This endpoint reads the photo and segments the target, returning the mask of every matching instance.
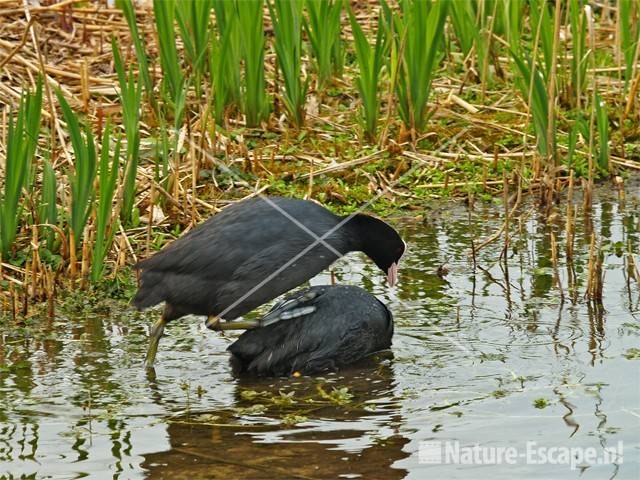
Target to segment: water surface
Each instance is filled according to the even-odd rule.
[[[320,376],[257,381],[234,379],[225,350],[235,337],[206,331],[201,318],[191,317],[170,325],[160,345],[155,377],[141,369],[152,314],[139,314],[123,308],[78,308],[36,328],[20,329],[3,324],[0,339],[0,478],[248,478],[374,478],[378,479],[415,478],[640,478],[640,383],[639,379],[640,291],[628,264],[632,253],[640,266],[639,184],[631,182],[624,203],[605,185],[599,190],[591,217],[578,213],[574,264],[567,265],[564,255],[564,205],[557,221],[547,219],[531,204],[524,204],[511,234],[506,265],[499,260],[504,240],[494,242],[477,253],[475,273],[470,246],[491,235],[502,224],[502,205],[476,203],[471,215],[464,204],[442,203],[424,207],[420,219],[397,221],[409,244],[398,287],[389,291],[376,267],[356,253],[335,265],[336,280],[365,287],[387,303],[397,320],[393,348],[347,370]],[[513,465],[432,464],[433,445],[456,445],[514,448],[524,453],[528,441],[544,447],[593,447],[598,453],[623,441],[623,458],[601,465],[533,464],[521,458]],[[590,231],[595,231],[605,244],[605,286],[602,306],[584,299]],[[560,244],[557,270],[551,261],[551,230]],[[329,273],[314,278],[314,284],[331,282]]]

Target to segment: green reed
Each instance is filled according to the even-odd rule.
[[[91,269],[91,281],[95,283],[100,280],[104,271],[104,263],[112,244],[115,232],[114,222],[117,222],[118,211],[113,212],[113,201],[118,181],[120,149],[121,143],[119,137],[116,142],[113,155],[110,160],[110,148],[112,129],[109,121],[103,130],[98,177],[98,196],[96,204],[95,231]]]
[[[635,66],[640,59],[640,6],[636,0],[618,0],[619,16],[619,23],[620,47],[622,55],[624,59],[624,71],[625,91],[628,89],[630,81],[634,78],[634,73],[638,70]]]
[[[42,80],[38,79],[35,92],[23,92],[21,98],[17,113],[9,117],[4,177],[4,193],[0,201],[0,254],[6,258],[15,241],[24,205],[21,201],[23,189],[28,183],[28,178],[31,173],[33,159],[36,151],[40,129],[40,125],[42,105]]]
[[[488,68],[490,53],[492,26],[495,16],[494,14],[500,2],[493,2],[493,7],[482,2],[466,1],[450,1],[449,6],[450,17],[454,32],[464,58],[467,62],[467,68],[473,67],[476,76],[484,84],[489,80],[490,76]],[[487,13],[485,7],[491,8],[491,12]]]
[[[609,146],[609,122],[606,105],[599,93],[596,93],[594,97],[595,103],[596,124],[598,135],[598,140],[597,165],[601,174],[605,175],[609,175],[609,157],[610,153]]]
[[[114,58],[114,65],[117,73],[120,90],[119,95],[122,108],[122,117],[127,143],[124,179],[122,194],[122,203],[121,214],[123,221],[127,224],[131,222],[135,201],[136,178],[139,159],[141,102],[141,83],[137,82],[132,68],[126,74],[119,50],[112,39],[112,50]]]
[[[574,107],[580,108],[582,104],[581,100],[586,86],[589,53],[587,49],[587,21],[584,9],[584,2],[581,0],[570,0],[568,5],[571,36],[572,41],[571,46],[571,92],[568,99]]]
[[[55,172],[50,162],[46,160],[43,162],[41,192],[40,203],[38,206],[38,219],[40,223],[56,226],[58,221],[57,194],[57,181]],[[52,250],[55,240],[55,233],[52,227],[47,227],[46,241],[48,250]]]
[[[304,21],[304,27],[308,37],[316,64],[317,82],[317,90],[323,90],[331,78],[334,72],[341,70],[341,59],[340,55],[341,45],[341,14],[344,2],[343,0],[307,0],[306,5],[308,14]]]
[[[269,1],[268,6],[275,34],[275,47],[278,66],[282,74],[284,85],[282,96],[290,124],[299,127],[304,123],[306,95],[308,88],[308,78],[302,79],[302,9],[303,3],[299,1],[281,0],[275,0],[274,5]]]
[[[192,71],[194,75],[194,85],[196,90],[196,94],[200,96],[202,79],[207,71],[207,60],[210,43],[209,39],[212,33],[211,17],[210,16],[213,4],[213,0],[183,0],[176,3],[176,17],[180,30],[186,56],[190,63]]]
[[[441,46],[444,35],[444,26],[447,15],[449,0],[437,0],[433,2],[427,2],[420,0],[400,0],[401,13],[392,14],[396,35],[395,42],[401,42],[398,51],[403,53],[396,91],[400,116],[404,124],[413,131],[424,131],[428,118],[428,100],[431,88],[431,82],[436,68],[442,56]]]
[[[244,64],[244,80],[242,85],[243,109],[248,127],[256,127],[268,117],[269,107],[265,84],[264,58],[265,52],[265,37],[263,29],[263,2],[259,0],[240,0],[235,3],[238,16],[240,36],[242,47],[242,56]]]
[[[218,124],[222,124],[228,111],[235,107],[239,107],[241,102],[241,91],[240,87],[241,81],[240,68],[242,56],[238,15],[234,3],[224,0],[215,0],[213,4],[216,18],[217,35],[211,35],[211,47],[209,60],[210,76],[213,86],[215,120]]]
[[[451,5],[450,10],[450,16],[456,40],[465,59],[469,56],[473,47],[478,41],[480,34],[473,2],[457,2],[453,1]]]
[[[175,103],[182,94],[185,83],[185,78],[181,68],[180,55],[177,48],[174,24],[176,9],[176,4],[175,0],[153,1],[154,14],[156,29],[158,37],[158,45],[160,57],[160,62],[163,73],[163,86],[168,90],[170,99]]]
[[[75,248],[79,243],[93,207],[95,197],[94,182],[96,174],[96,153],[94,137],[90,129],[86,124],[82,130],[79,120],[59,89],[55,91],[68,129],[74,154],[74,169],[68,172],[69,181],[71,192],[70,210],[71,248]]]
[[[503,29],[506,41],[511,49],[518,50],[521,41],[523,21],[523,13],[525,4],[525,0],[503,0],[501,11],[503,20]]]
[[[530,0],[530,10],[531,32],[533,43],[532,50],[538,50],[542,55],[542,62],[537,59],[533,60],[537,62],[537,67],[543,74],[545,81],[547,81],[551,69],[552,63],[556,60],[553,56],[553,22],[547,0]]]
[[[532,117],[534,129],[537,141],[538,152],[542,158],[546,158],[549,152],[549,147],[547,139],[548,123],[548,99],[547,88],[542,74],[538,65],[533,63],[527,53],[518,54],[512,50],[512,57],[519,73],[519,77],[516,77],[515,82],[520,91],[525,103],[531,95],[530,113]]]
[[[117,0],[116,5],[122,10],[130,30],[139,66],[138,71],[144,85],[147,99],[153,108],[157,110],[157,102],[154,93],[154,89],[147,56],[146,49],[144,42],[144,37],[140,35],[137,25],[135,11],[132,0]]]
[[[382,19],[378,20],[375,42],[373,46],[368,41],[352,10],[347,8],[353,32],[355,50],[359,71],[356,80],[356,85],[361,98],[363,118],[363,127],[365,135],[369,141],[375,141],[379,113],[380,99],[379,100],[380,78],[389,44]]]

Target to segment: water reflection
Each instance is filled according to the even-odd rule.
[[[321,378],[310,378],[267,380],[239,380],[235,386],[233,407],[173,417],[169,420],[168,430],[170,449],[146,455],[143,465],[152,477],[171,478],[357,478],[403,479],[407,471],[390,468],[395,462],[408,456],[402,449],[410,441],[401,434],[400,399],[395,397],[395,383],[389,355],[384,360],[378,355],[342,372]],[[328,392],[343,390],[353,396],[344,405],[325,400],[318,394],[318,388]],[[293,415],[303,417],[296,426],[287,425],[285,421]],[[242,415],[243,411],[249,412],[260,410],[258,415]],[[281,403],[284,396],[292,400]]]

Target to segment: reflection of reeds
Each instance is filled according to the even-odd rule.
[[[629,278],[633,278],[640,285],[640,270],[637,265],[635,259],[635,254],[633,250],[631,240],[628,240],[628,249],[626,257],[625,255],[626,260],[628,276]]]
[[[561,299],[564,299],[564,292],[560,278],[558,264],[558,245],[555,233],[552,228],[550,232],[551,248],[551,259],[553,272],[553,276],[554,282],[560,293]]]

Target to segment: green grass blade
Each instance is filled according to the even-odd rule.
[[[195,75],[195,81],[196,93],[200,94],[200,81],[206,70],[206,60],[208,55],[209,43],[209,38],[212,32],[212,26],[210,20],[210,16],[213,5],[212,0],[183,0],[176,3],[176,15],[187,57],[191,65],[191,68]]]
[[[604,175],[609,175],[609,122],[606,105],[599,93],[595,93],[596,122],[598,133],[598,138],[599,146],[598,150],[597,163],[600,173]]]
[[[302,1],[275,0],[274,5],[268,1],[268,6],[275,34],[275,48],[277,56],[277,63],[284,80],[284,87],[282,95],[289,120],[294,126],[299,127],[304,123],[304,107],[308,83],[307,79],[302,79]]]
[[[77,117],[70,107],[60,90],[55,90],[66,123],[68,128],[75,157],[75,167],[73,171],[68,173],[69,181],[71,189],[70,224],[75,240],[75,245],[78,246],[92,208],[95,196],[93,185],[96,173],[96,157],[94,137],[88,125],[84,129],[84,136],[82,133],[80,123]]]
[[[164,76],[164,82],[169,92],[170,98],[174,101],[181,93],[184,83],[184,76],[182,72],[176,42],[176,38],[174,26],[176,6],[175,0],[164,0],[153,2],[161,65]]]
[[[552,64],[555,60],[553,57],[553,40],[554,36],[553,29],[554,28],[551,14],[549,12],[549,8],[547,4],[547,0],[530,0],[530,7],[532,30],[532,38],[534,42],[539,27],[540,31],[540,49],[542,52],[544,61],[539,66],[544,76],[545,82],[547,81]]]
[[[573,105],[578,107],[586,85],[588,60],[589,56],[586,46],[587,32],[587,23],[582,0],[570,0],[569,5],[570,28],[572,41],[571,76],[571,92],[570,99]]]
[[[36,149],[39,135],[42,106],[42,81],[39,77],[35,93],[23,92],[18,110],[15,116],[10,115],[7,137],[7,145],[5,165],[4,193],[0,203],[0,253],[6,257],[14,243],[16,238],[19,221],[22,214],[22,205],[20,201],[23,189],[27,183]]]
[[[533,77],[533,89],[529,88],[532,76],[531,61],[528,57],[524,59],[514,51],[510,52],[520,74],[516,79],[516,84],[520,90],[523,98],[527,101],[530,89],[532,91],[530,108],[537,140],[537,146],[541,157],[546,158],[548,151],[547,133],[548,121],[548,97],[545,82],[538,68]]]
[[[303,23],[308,37],[316,64],[318,89],[322,90],[329,81],[335,71],[341,69],[342,61],[340,57],[341,29],[341,14],[344,2],[340,0],[306,0],[308,14]]]
[[[619,18],[620,23],[619,27],[621,48],[624,61],[624,68],[625,92],[627,91],[634,72],[634,59],[637,60],[636,55],[640,41],[640,5],[637,0],[618,0],[618,8],[620,9]]]
[[[436,67],[442,56],[441,46],[444,35],[444,25],[449,4],[448,0],[438,0],[432,2],[402,0],[401,4],[401,14],[392,14],[394,23],[395,40],[398,51],[403,51],[402,64],[399,73],[396,88],[399,112],[404,124],[410,129],[421,132],[425,127],[428,116],[427,104],[431,88],[431,82]],[[400,43],[404,40],[404,44],[401,49]]]
[[[244,63],[244,78],[242,91],[243,97],[243,105],[247,127],[253,127],[259,126],[261,121],[267,118],[269,110],[268,100],[265,86],[264,57],[265,40],[263,28],[263,4],[261,0],[242,0],[235,3],[237,13],[239,21],[239,27]]]
[[[378,22],[375,45],[371,46],[351,9],[347,9],[353,32],[356,57],[359,68],[359,72],[356,83],[362,102],[364,134],[371,141],[375,140],[379,111],[379,96],[380,78],[383,65],[383,59],[388,49],[385,32],[381,18]]]
[[[119,95],[122,108],[122,117],[127,144],[125,163],[125,171],[122,201],[122,207],[120,212],[123,222],[128,225],[132,221],[135,198],[136,178],[139,158],[140,136],[141,98],[141,83],[137,82],[132,69],[126,74],[119,51],[112,38],[112,49],[114,56],[114,63],[118,78],[120,90]]]
[[[38,207],[38,218],[40,223],[46,223],[52,225],[57,225],[58,218],[57,203],[57,182],[55,172],[50,162],[45,160],[43,164],[41,195],[40,204]],[[54,242],[54,230],[51,228],[47,228],[47,232],[46,239],[49,250],[51,250]]]
[[[111,221],[117,221],[117,212],[113,212],[113,200],[117,184],[118,177],[120,148],[120,138],[116,143],[112,160],[110,162],[109,148],[111,137],[111,126],[108,121],[103,133],[98,178],[99,193],[96,208],[96,230],[91,269],[91,279],[94,283],[100,280],[104,271],[104,261],[111,247],[115,231]]]
[[[213,84],[214,106],[215,117],[218,124],[223,124],[226,113],[234,108],[240,107],[241,101],[241,81],[240,66],[242,62],[242,49],[239,26],[239,18],[235,7],[235,3],[223,0],[214,0],[213,5],[216,17],[217,35],[211,35],[210,66],[210,74]]]
[[[136,21],[135,11],[132,0],[116,0],[116,5],[122,10],[130,30],[139,66],[139,74],[142,78],[147,98],[152,107],[157,111],[157,102],[154,95],[154,89],[147,56],[146,49],[144,42],[144,37],[139,32]]]

